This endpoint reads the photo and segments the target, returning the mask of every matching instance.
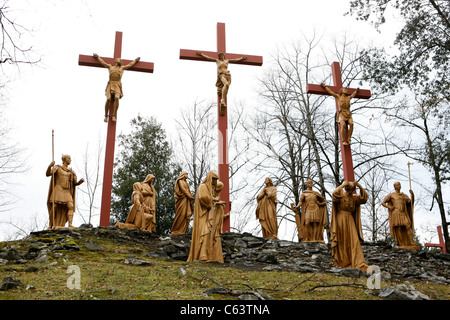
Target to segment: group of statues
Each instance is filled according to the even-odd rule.
[[[368,194],[358,182],[346,181],[335,189],[332,195],[332,210],[330,228],[330,238],[332,253],[336,265],[345,268],[357,268],[365,271],[368,267],[363,254],[361,243],[363,239],[361,216],[361,206],[367,202]],[[312,190],[313,181],[309,179],[297,205],[291,204],[291,208],[296,214],[296,218],[299,242],[324,242],[324,231],[327,223],[326,206],[325,198],[316,191]],[[388,209],[389,215],[390,232],[399,248],[413,250],[420,249],[414,240],[414,220],[413,216],[414,200],[414,192],[410,190],[411,198],[401,192],[401,182],[394,182],[395,191],[387,195],[381,204]],[[264,238],[277,239],[276,196],[276,189],[269,178],[266,178],[266,187],[258,194],[258,204],[256,215],[260,221]]]
[[[170,236],[187,234],[193,212],[193,221],[191,245],[188,261],[223,262],[221,238],[223,230],[224,210],[225,202],[219,199],[219,195],[224,185],[220,180],[216,171],[210,171],[197,189],[194,198],[187,181],[188,173],[183,171],[175,181],[175,215]],[[361,244],[363,240],[361,217],[361,205],[367,202],[368,194],[358,182],[346,181],[332,193],[332,208],[330,230],[332,255],[337,265],[344,268],[352,267],[364,270],[368,267],[363,254]],[[62,158],[62,165],[56,165],[52,160],[45,174],[51,177],[47,203],[49,215],[49,229],[65,228],[67,222],[69,228],[76,228],[72,225],[76,196],[76,187],[83,183],[83,179],[78,180],[74,171],[69,167],[72,158],[66,154]],[[296,214],[297,227],[299,242],[324,242],[324,231],[327,224],[326,199],[318,192],[313,190],[313,181],[309,179],[297,205],[291,204],[291,208]],[[419,250],[414,240],[414,192],[410,190],[411,197],[401,192],[401,182],[394,182],[395,191],[387,195],[381,203],[389,212],[390,232],[399,248],[414,250]],[[117,222],[115,228],[139,229],[156,233],[156,192],[154,186],[155,176],[149,173],[144,181],[133,183],[132,204],[125,222]],[[263,237],[267,239],[278,239],[277,204],[277,190],[270,178],[265,178],[265,185],[256,198],[257,203],[256,216],[260,223]]]
[[[172,237],[187,234],[193,213],[193,222],[190,251],[188,261],[223,262],[221,238],[224,216],[225,202],[219,199],[219,195],[224,185],[220,180],[216,171],[210,171],[197,189],[194,198],[187,182],[188,174],[182,171],[175,183],[175,215],[171,232]],[[367,202],[368,194],[358,182],[346,181],[332,193],[332,208],[330,230],[332,255],[337,265],[344,268],[350,267],[365,270],[368,266],[364,258],[361,244],[362,240],[361,205]],[[74,171],[69,167],[71,160],[70,155],[63,155],[61,165],[55,165],[54,161],[48,166],[46,175],[51,177],[47,203],[49,215],[49,229],[64,228],[67,222],[69,228],[73,228],[73,214],[75,209],[76,189],[84,180],[78,180]],[[299,242],[324,242],[324,231],[327,225],[326,200],[319,192],[313,190],[313,181],[309,179],[297,205],[291,204],[291,209],[295,212]],[[382,203],[389,211],[390,232],[394,237],[398,247],[408,249],[417,250],[418,246],[414,242],[414,228],[413,219],[414,193],[410,190],[411,198],[400,191],[401,185],[397,181],[394,185],[395,191],[386,196]],[[153,184],[156,176],[149,174],[144,181],[133,183],[132,204],[125,222],[117,222],[115,227],[120,228],[139,229],[156,233],[156,192]],[[263,237],[269,239],[278,239],[277,202],[277,190],[270,178],[266,178],[264,187],[257,196],[256,218],[260,223]],[[139,62],[139,58],[124,66],[121,58],[115,60],[114,65],[110,65],[94,54],[96,59],[109,70],[109,80],[105,91],[107,99],[105,106],[105,121],[107,123],[109,108],[112,101],[114,106],[111,120],[115,122],[120,99],[123,95],[121,79],[124,71]],[[339,109],[336,121],[341,125],[342,145],[350,145],[353,128],[350,100],[355,97],[359,89],[350,95],[344,88],[337,95],[322,82],[321,86],[336,99]],[[245,56],[238,59],[225,59],[225,54],[219,52],[218,59],[207,56],[200,51],[198,55],[217,64],[217,90],[220,101],[220,115],[225,114],[227,92],[231,83],[231,76],[228,70],[228,63],[244,60]]]

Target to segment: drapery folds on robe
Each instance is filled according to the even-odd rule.
[[[115,227],[129,229],[140,229],[145,230],[147,221],[152,219],[149,212],[149,208],[144,204],[144,198],[141,191],[141,183],[137,182],[133,184],[133,192],[131,197],[132,205],[126,220],[125,223],[117,222]]]
[[[202,261],[209,261],[208,248],[209,243],[208,238],[211,234],[212,224],[212,220],[210,215],[210,211],[213,210],[214,190],[216,186],[218,178],[218,174],[214,171],[210,171],[204,180],[197,189],[195,196],[194,214],[190,252],[187,261],[190,262],[197,260]]]
[[[149,215],[145,215],[145,225],[143,229],[144,230],[152,232],[156,232],[156,191],[153,185],[153,181],[155,180],[155,176],[152,174],[148,174],[144,181],[141,184],[141,192],[144,198],[143,204],[149,208]]]
[[[224,208],[226,202],[219,200],[219,194],[225,185],[218,179],[215,189],[213,193],[214,197],[213,202],[213,210],[210,211],[210,216],[208,220],[209,221],[208,225],[210,226],[211,230],[208,241],[209,241],[208,248],[209,249],[208,256],[208,261],[224,262],[223,255],[221,236],[223,232]]]
[[[350,182],[346,181],[334,191],[332,197],[332,213],[330,230],[331,240],[332,255],[337,266],[344,268],[354,268],[366,271],[368,266],[364,258],[361,243],[363,239],[361,219],[361,205],[367,202],[368,198],[367,192],[356,182]],[[353,194],[356,186],[360,188],[360,194]]]
[[[277,190],[274,186],[270,178],[266,178],[265,183],[266,185],[263,189],[258,195],[257,198],[256,219],[258,219],[261,225],[263,237],[269,239],[277,239],[278,228],[276,207],[277,205]]]
[[[174,195],[176,200],[175,205],[175,217],[172,226],[171,232],[171,236],[175,236],[183,234],[187,232],[189,226],[191,214],[192,214],[194,207],[192,202],[194,198],[191,192],[188,184],[186,180],[188,176],[187,172],[182,172],[176,180],[175,185],[175,193]]]

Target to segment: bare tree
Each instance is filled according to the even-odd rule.
[[[87,220],[82,213],[81,217],[85,223],[91,224],[91,218],[95,215],[95,211],[99,209],[98,204],[98,195],[97,191],[102,184],[101,175],[101,161],[104,154],[102,150],[100,138],[94,153],[89,150],[89,143],[87,143],[85,151],[83,155],[83,166],[82,170],[78,169],[77,171],[82,172],[84,177],[85,181],[78,189],[83,196],[83,206],[80,208],[77,201],[78,211],[87,211],[88,215]]]
[[[329,83],[331,75],[330,69],[331,61],[338,61],[341,65],[343,85],[349,87],[359,83],[361,72],[358,43],[345,35],[340,39],[332,39],[329,51],[323,49],[323,39],[314,33],[289,47],[277,51],[273,58],[274,63],[261,80],[260,94],[264,107],[259,106],[254,122],[249,131],[257,144],[253,144],[251,159],[254,174],[271,176],[279,191],[279,223],[286,220],[294,222],[294,214],[290,209],[290,203],[298,203],[303,186],[308,178],[314,180],[314,186],[326,198],[330,199],[334,189],[342,183],[341,153],[336,120],[336,112],[334,99],[306,94],[306,83]],[[380,157],[375,163],[383,165],[381,159],[393,155],[386,152],[383,136],[370,136],[370,142],[360,138],[353,143],[354,154],[355,176],[359,181],[367,172],[358,169],[359,162],[367,162],[372,165],[364,168],[372,170],[375,164],[370,162]],[[356,101],[351,108],[354,115],[380,111],[372,107],[370,102]],[[357,131],[365,132],[373,124],[367,123],[365,114]],[[328,221],[330,216],[328,207]]]
[[[0,5],[0,26],[1,30],[0,53],[0,63],[10,62],[17,65],[20,64],[36,64],[40,59],[34,58],[33,46],[22,43],[23,35],[32,32],[27,27],[17,21],[14,10],[9,5],[9,0],[4,0]]]
[[[181,112],[180,120],[176,120],[178,132],[177,149],[180,151],[176,153],[183,168],[188,172],[190,181],[192,181],[192,187],[195,192],[208,172],[211,168],[214,159],[212,150],[215,150],[217,143],[214,135],[216,123],[214,103],[206,103],[203,101],[195,101],[192,106],[185,109]]]
[[[208,171],[217,168],[217,152],[218,148],[217,135],[217,104],[214,102],[195,101],[193,105],[183,110],[180,119],[176,120],[178,132],[176,147],[178,151],[176,154],[185,171],[189,173],[189,181],[192,181],[192,188],[194,194],[205,177]],[[245,127],[248,121],[243,102],[233,102],[233,107],[229,109],[228,130],[227,134],[228,138],[230,181],[230,200],[233,204],[232,211],[240,211],[240,206],[239,202],[233,202],[240,197],[240,192],[248,186],[248,179],[239,173],[249,160],[244,156],[249,148],[250,142]],[[235,230],[242,231],[248,220],[245,215],[239,214],[233,215],[231,228]]]

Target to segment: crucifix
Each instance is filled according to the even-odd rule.
[[[226,95],[231,79],[226,69],[228,63],[261,66],[263,62],[263,58],[259,56],[226,53],[225,23],[217,23],[217,52],[180,49],[180,59],[186,60],[205,61],[209,61],[216,62],[218,67],[217,91],[218,97],[218,168],[219,178],[225,186],[220,194],[220,200],[227,202],[224,209],[225,218],[223,225],[223,232],[230,232],[230,225],[229,214],[231,208],[229,198],[229,173],[228,152],[227,129],[227,106]]]
[[[311,84],[307,84],[307,93],[321,95],[336,95],[345,90],[349,96],[348,98],[355,97],[361,99],[368,99],[372,96],[370,90],[362,90],[350,88],[343,88],[340,66],[339,62],[333,62],[331,66],[334,86],[330,86]],[[336,97],[336,107],[340,140],[341,152],[343,167],[345,181],[355,181],[351,150],[350,145],[348,127],[342,128],[339,122],[339,118],[340,106]]]
[[[116,120],[114,99],[110,99],[109,116],[105,117],[105,119],[108,123],[105,157],[102,197],[100,219],[100,226],[109,226],[110,222],[111,196],[113,172],[114,155],[116,131]],[[114,66],[116,64],[116,60],[121,58],[122,44],[122,32],[116,32],[115,39],[114,54],[114,58],[102,57],[95,57],[91,55],[79,55],[79,65],[85,66],[105,68],[106,66],[104,63]],[[126,69],[133,71],[152,73],[155,65],[151,62],[145,62],[137,60],[125,60],[119,61],[125,66],[130,66]],[[110,83],[111,81],[111,77],[115,76],[110,74]],[[118,98],[116,94],[116,101]]]

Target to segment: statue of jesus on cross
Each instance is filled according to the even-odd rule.
[[[223,110],[226,106],[226,99],[229,87],[231,83],[231,75],[228,69],[229,62],[238,62],[247,59],[246,55],[237,59],[226,59],[224,53],[220,52],[218,55],[218,59],[213,58],[206,55],[199,51],[197,54],[210,61],[216,62],[217,66],[217,73],[218,77],[217,79],[216,86],[218,90],[218,94],[221,98],[220,104],[221,108],[221,115],[224,115]]]
[[[114,103],[114,109],[112,117],[112,121],[116,121],[116,116],[119,105],[119,101],[123,96],[122,86],[121,79],[124,71],[130,68],[136,64],[140,59],[139,57],[137,58],[127,65],[123,66],[122,58],[116,58],[113,65],[106,63],[98,54],[94,53],[94,57],[106,68],[108,68],[109,72],[109,80],[105,91],[107,98],[105,106],[105,116],[104,121],[107,122],[108,118],[108,113],[110,106],[111,101],[115,102]]]
[[[331,95],[335,98],[339,106],[338,116],[336,121],[340,124],[341,128],[341,135],[343,139],[343,145],[351,145],[351,138],[353,130],[353,123],[352,114],[350,110],[350,100],[356,96],[359,91],[358,87],[350,96],[345,88],[340,88],[338,95],[331,90],[323,83],[320,85]],[[345,129],[348,124],[348,134],[345,140]]]

